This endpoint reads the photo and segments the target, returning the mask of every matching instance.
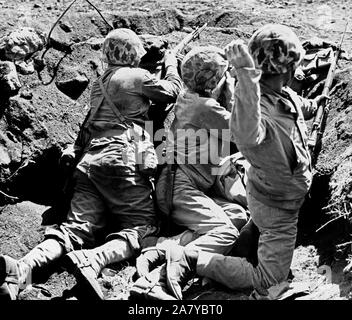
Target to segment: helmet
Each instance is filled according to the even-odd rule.
[[[139,63],[141,58],[144,56],[146,52],[143,46],[142,42],[135,32],[129,29],[123,28],[119,28],[121,29],[116,29],[110,32],[106,37],[103,44],[102,57],[103,62],[114,65],[128,65],[137,66]]]
[[[214,89],[225,73],[228,68],[228,63],[222,50],[213,46],[208,46],[204,47],[197,47],[188,52],[183,59],[181,66],[181,71],[182,79],[188,88],[196,92],[203,92]]]
[[[248,45],[250,53],[254,59],[256,68],[261,69],[264,74],[280,74],[288,72],[290,65],[295,70],[302,60],[305,54],[305,51],[300,41],[294,32],[287,26],[276,24],[268,24],[256,31],[251,38]]]

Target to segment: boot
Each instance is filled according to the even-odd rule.
[[[63,258],[63,266],[69,273],[73,274],[85,295],[87,299],[104,300],[104,295],[98,281],[98,277],[105,266],[109,264],[116,263],[129,258],[133,256],[133,252],[129,245],[125,240],[115,239],[97,248],[89,250],[82,250],[72,251]]]
[[[0,258],[0,280],[2,284],[0,287],[0,300],[16,300],[18,296],[20,288],[24,285],[19,280],[23,278],[27,279],[27,277],[31,272],[30,266],[22,262],[5,255],[1,255]]]
[[[159,265],[165,260],[165,252],[155,247],[151,247],[143,250],[141,254],[136,260],[136,270],[138,278],[143,277],[145,277],[148,273],[154,269]]]
[[[156,268],[145,276],[140,278],[135,282],[130,291],[130,300],[176,300],[168,291],[166,281],[166,263]]]
[[[20,291],[26,288],[28,285],[32,283],[32,272],[34,268],[41,268],[58,259],[63,253],[63,248],[55,239],[47,239],[32,250],[23,258],[19,260],[16,260],[6,255],[0,256],[0,299],[9,300],[16,300]]]
[[[167,286],[170,291],[177,299],[182,300],[183,297],[182,292],[183,288],[191,278],[193,278],[196,273],[196,269],[198,257],[198,253],[196,250],[184,248],[180,246],[175,246],[166,251],[166,258],[167,262],[166,269],[166,278]]]
[[[189,230],[185,231],[172,237],[159,237],[156,242],[155,246],[148,247],[144,249],[141,254],[136,261],[137,276],[142,277],[146,276],[152,270],[165,261],[165,254],[166,250],[172,246],[179,245],[184,246],[194,240],[198,237],[195,233]]]

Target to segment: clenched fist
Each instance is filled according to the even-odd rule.
[[[247,45],[244,44],[243,40],[235,40],[228,44],[224,49],[226,57],[230,64],[234,66],[236,69],[245,68],[255,68],[255,64],[253,59],[249,53]]]

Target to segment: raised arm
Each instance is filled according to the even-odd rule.
[[[251,147],[259,144],[264,140],[266,131],[261,114],[260,99],[260,88],[259,81],[261,76],[261,72],[255,69],[255,65],[253,60],[249,53],[247,48],[242,41],[232,41],[225,49],[225,53],[229,62],[236,68],[238,81],[235,90],[235,104],[231,116],[230,125],[231,135],[235,143],[239,146]]]
[[[168,51],[165,55],[165,60],[164,60],[166,72],[165,78],[161,80],[147,71],[143,80],[142,90],[142,94],[144,95],[154,102],[159,103],[171,103],[175,101],[182,87],[182,81],[178,73],[177,68],[177,59],[172,53]]]

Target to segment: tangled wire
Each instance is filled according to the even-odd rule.
[[[49,82],[44,82],[41,77],[40,73],[43,69],[45,64],[44,62],[44,58],[49,49],[52,47],[51,35],[54,29],[64,16],[71,8],[77,1],[78,0],[73,0],[62,13],[52,26],[48,34],[44,52],[43,53],[41,57],[41,58],[36,61],[38,72],[38,76],[41,81],[43,85],[48,85],[52,83],[56,76],[60,65],[63,60],[67,55],[67,51],[64,56],[59,60],[54,69],[54,72],[52,77]],[[88,0],[83,0],[85,1],[92,7],[94,8],[109,28],[109,31],[113,30],[113,27],[111,26],[98,8]]]

